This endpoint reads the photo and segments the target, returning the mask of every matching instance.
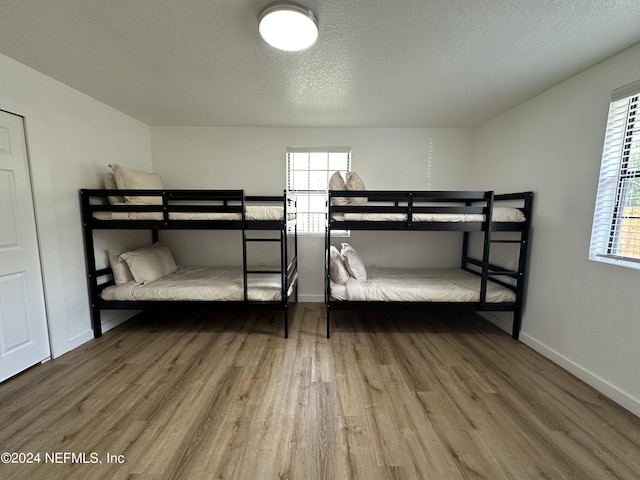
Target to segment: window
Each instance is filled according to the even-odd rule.
[[[327,186],[331,175],[336,171],[341,172],[344,176],[350,168],[350,147],[329,147],[321,148],[287,147],[287,188],[297,197],[298,229],[300,233],[325,234]]]
[[[640,114],[638,110],[640,101],[640,81],[615,90],[612,94],[612,101],[610,105],[594,216],[589,259],[635,268],[640,268]]]

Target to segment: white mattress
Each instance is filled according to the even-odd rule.
[[[345,285],[331,282],[331,297],[335,300],[368,301],[430,302],[480,302],[480,277],[464,270],[447,268],[419,269],[375,268],[371,267],[367,269],[368,281],[360,282],[351,276]],[[489,281],[487,287],[486,301],[490,303],[507,303],[515,301],[515,293],[511,290]]]
[[[252,221],[279,221],[283,219],[285,209],[281,206],[259,205],[249,205],[245,207],[245,219]],[[194,212],[169,212],[169,220],[241,220],[241,213]],[[99,220],[162,220],[164,215],[160,212],[108,212],[94,212],[93,217]],[[116,205],[125,205],[129,206],[134,204],[113,204]],[[293,214],[289,214],[289,219],[293,219]]]
[[[104,300],[130,301],[143,300],[151,301],[155,300],[172,301],[190,300],[195,301],[240,301],[244,300],[242,268],[227,267],[179,266],[177,271],[159,279],[143,285],[133,282],[108,287],[103,290],[101,295]],[[255,301],[279,301],[281,297],[281,278],[279,274],[250,274],[248,278],[248,300]]]
[[[481,222],[485,221],[485,215],[481,214],[448,214],[426,213],[417,213],[412,215],[413,222]],[[339,221],[407,221],[407,214],[397,213],[342,213],[333,215],[333,219]],[[494,207],[492,217],[492,221],[497,222],[514,222],[519,223],[525,221],[525,216],[519,209],[506,207]]]

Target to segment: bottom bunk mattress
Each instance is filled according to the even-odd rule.
[[[331,295],[331,300],[360,301],[413,302],[444,302],[448,303],[465,302],[480,302],[480,294],[481,280],[479,276],[461,269],[445,268],[415,269],[381,268],[368,267],[367,272],[367,281],[359,281],[351,276],[344,285],[330,281]],[[489,281],[487,285],[486,299],[487,303],[510,303],[515,302],[516,298],[515,292],[510,289]]]
[[[244,301],[243,269],[234,267],[179,266],[177,271],[153,281],[143,284],[132,282],[107,287],[102,291],[101,296],[103,300],[114,301]],[[276,273],[248,274],[248,287],[247,296],[249,301],[281,301],[281,275]]]

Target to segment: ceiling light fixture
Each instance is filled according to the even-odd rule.
[[[270,5],[263,10],[259,18],[259,33],[265,42],[275,48],[286,51],[299,51],[308,48],[315,43],[318,36],[318,23],[312,11],[293,2],[277,2]]]

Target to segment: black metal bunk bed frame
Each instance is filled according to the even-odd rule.
[[[330,337],[331,310],[365,309],[378,308],[426,310],[513,311],[512,338],[518,339],[521,326],[525,286],[533,196],[532,192],[505,194],[495,194],[491,191],[328,191],[327,220],[325,240],[325,301],[327,308],[327,338]],[[481,277],[480,296],[479,302],[401,302],[332,300],[330,291],[329,252],[333,230],[420,231],[456,231],[464,233],[460,268]],[[508,269],[490,262],[491,244],[515,244],[519,247],[517,269]],[[525,222],[491,222],[495,202],[517,202],[525,217]],[[486,220],[470,222],[413,221],[413,215],[422,213],[437,214],[482,214]],[[487,283],[490,280],[515,292],[516,301],[509,303],[491,303],[486,301]],[[406,216],[406,221],[336,220],[334,216],[346,213],[400,214]],[[482,258],[475,258],[470,255],[470,232],[483,232]],[[334,205],[336,198],[346,198],[363,197],[367,199],[367,205]],[[515,232],[517,239],[492,239],[493,232]]]
[[[149,308],[165,308],[167,304],[198,307],[205,305],[215,305],[220,306],[233,304],[256,305],[282,309],[284,314],[284,337],[288,338],[288,307],[290,295],[297,302],[298,288],[297,260],[298,256],[297,221],[288,219],[291,212],[295,217],[296,198],[284,190],[283,196],[246,196],[244,190],[133,190],[80,189],[80,195],[91,319],[95,339],[102,336],[101,309],[139,310]],[[101,291],[114,284],[111,267],[97,269],[94,245],[94,230],[151,230],[153,244],[159,241],[159,230],[240,230],[242,234],[243,286],[244,296],[242,301],[125,301],[105,300],[101,298]],[[253,301],[248,299],[248,275],[280,273],[281,281],[281,297],[279,301]],[[278,270],[255,269],[248,269],[247,244],[253,242],[280,242],[280,261]],[[248,202],[283,203],[283,220],[246,220],[246,207]],[[169,218],[172,213],[207,213],[240,214],[239,220],[178,220]],[[133,212],[161,214],[163,219],[154,220],[146,219],[106,220],[94,217],[101,212],[112,213],[126,213]],[[155,205],[127,204],[111,205],[107,199],[112,196],[141,196],[162,198],[161,204]],[[258,238],[247,236],[247,231],[279,231],[279,238]],[[291,227],[294,236],[293,256],[289,260],[288,233]]]

